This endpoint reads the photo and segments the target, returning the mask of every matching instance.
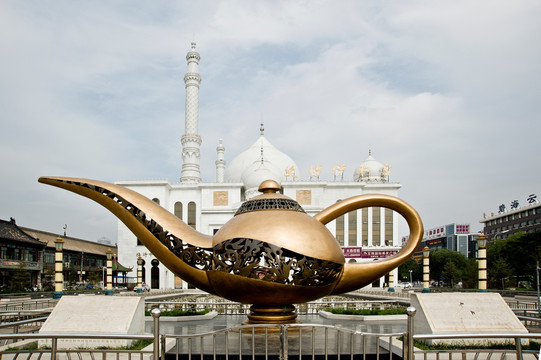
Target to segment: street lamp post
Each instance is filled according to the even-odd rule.
[[[138,254],[137,263],[137,293],[141,293],[143,292],[142,285],[142,266],[143,260],[140,254]]]
[[[55,257],[55,290],[53,294],[53,299],[60,299],[63,295],[63,242],[62,238],[58,237],[55,241],[55,250],[56,248]]]
[[[388,292],[395,292],[394,285],[394,271],[395,271],[394,269],[389,272],[389,285]]]
[[[477,239],[478,249],[478,292],[487,292],[487,269],[486,254],[486,250],[487,240],[485,234],[480,234]]]
[[[410,282],[411,286],[413,286],[412,275],[412,271],[414,271],[410,269],[409,271],[410,277]]]
[[[108,249],[106,254],[107,258],[107,285],[105,293],[105,295],[113,295],[112,284],[112,250]]]
[[[423,288],[422,293],[430,293],[429,274],[429,259],[430,251],[428,247],[429,246],[425,246],[423,250]]]

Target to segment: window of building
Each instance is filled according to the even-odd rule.
[[[176,202],[174,206],[174,215],[178,218],[182,220],[183,218],[183,204],[180,202]]]
[[[353,211],[348,213],[348,245],[351,246],[357,246],[357,211]]]
[[[45,252],[43,256],[43,260],[45,264],[47,264],[51,265],[55,263],[55,254],[51,252]]]
[[[336,240],[339,242],[340,246],[344,246],[344,215],[340,216],[341,217],[336,218]]]
[[[362,240],[362,246],[368,246],[368,209],[364,209],[358,210],[361,212],[362,232],[361,231],[362,235],[361,234]]]
[[[196,206],[195,202],[189,202],[188,205],[188,225],[195,229],[196,229]]]
[[[393,244],[393,211],[390,209],[385,208],[385,238],[385,245],[388,246],[392,246]]]
[[[157,198],[153,198],[152,201],[159,205],[160,204],[160,200]]]
[[[381,219],[381,214],[380,207],[373,207],[372,210],[372,245],[375,246],[380,246],[381,244],[381,239],[380,237],[381,233],[380,229]]]

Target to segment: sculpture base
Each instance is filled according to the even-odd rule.
[[[278,306],[271,306],[254,304],[250,308],[250,312],[248,316],[248,320],[242,323],[247,325],[260,324],[275,324],[279,325],[284,324],[290,324],[297,323],[297,314],[295,311],[295,305],[289,304]]]

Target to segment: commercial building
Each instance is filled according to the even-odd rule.
[[[504,239],[511,235],[521,232],[527,232],[541,231],[541,203],[539,203],[535,194],[531,194],[526,199],[527,205],[521,207],[518,200],[513,200],[510,205],[508,210],[505,204],[500,205],[497,213],[492,212],[490,215],[484,214],[483,219],[479,222],[484,224],[484,233],[489,241],[500,239]]]
[[[63,235],[48,232],[16,225],[16,220],[12,218],[8,221],[0,219],[0,288],[8,290],[11,286],[10,282],[13,278],[16,271],[21,270],[28,272],[30,276],[25,281],[24,288],[28,289],[53,290],[53,286],[55,266],[55,240],[60,237],[63,242],[63,283],[65,287],[89,284],[103,286],[104,273],[106,265],[106,254],[109,249],[116,255],[113,262],[114,278],[114,284],[119,285],[127,280],[127,274],[133,270],[123,266],[116,260],[117,246],[111,244],[94,242]]]
[[[340,164],[327,171],[333,180],[323,180],[325,170],[315,164],[311,168],[301,171],[291,157],[274,147],[265,136],[263,123],[259,130],[259,136],[249,147],[226,164],[225,147],[221,140],[217,141],[216,158],[212,159],[216,170],[216,179],[212,182],[203,182],[200,175],[200,146],[202,138],[198,131],[198,108],[201,77],[198,68],[200,56],[192,42],[192,49],[187,53],[188,71],[184,78],[186,89],[185,133],[181,136],[182,150],[182,164],[180,181],[173,184],[166,180],[140,181],[117,181],[116,184],[129,188],[153,200],[200,232],[209,235],[216,233],[226,222],[232,218],[242,202],[258,194],[257,189],[262,181],[272,179],[279,183],[283,194],[297,201],[309,215],[314,215],[340,200],[356,195],[376,193],[397,196],[402,184],[390,181],[390,165],[381,163],[374,159],[369,150],[367,158],[355,165],[348,176],[345,165]],[[368,208],[350,212],[326,225],[343,248],[347,261],[352,262],[372,261],[398,252],[400,248],[397,228],[399,215],[388,209],[380,208]],[[125,225],[119,222],[118,237],[119,261],[134,268],[139,254],[143,259],[144,281],[153,288],[188,288],[189,284],[185,283],[166,268],[144,247]],[[387,281],[383,278],[375,282],[372,286],[381,286]]]
[[[479,234],[470,232],[470,224],[459,224],[454,223],[445,225],[425,230],[422,241],[418,249],[414,255],[415,260],[419,262],[422,258],[422,252],[426,245],[430,250],[441,249],[447,249],[459,252],[468,258],[476,258],[477,245],[476,241]],[[403,237],[401,242],[405,243],[407,241],[408,237]]]

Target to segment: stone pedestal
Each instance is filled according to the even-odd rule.
[[[124,297],[89,295],[81,295],[79,296],[63,296],[59,301],[40,330],[40,333],[57,333],[66,334],[75,333],[128,334],[144,334],[144,299],[140,297]],[[98,339],[63,339],[58,341],[58,349],[92,348],[103,347],[118,347],[131,345],[131,340],[119,339],[104,340]],[[51,346],[51,340],[40,340],[37,346]]]
[[[529,333],[498,293],[412,293],[411,300],[411,305],[415,307],[417,311],[414,320],[415,334],[421,334],[481,333]],[[460,339],[456,340],[435,340],[430,343],[475,344],[483,343],[484,339]],[[509,341],[512,339],[489,339],[492,343]]]

